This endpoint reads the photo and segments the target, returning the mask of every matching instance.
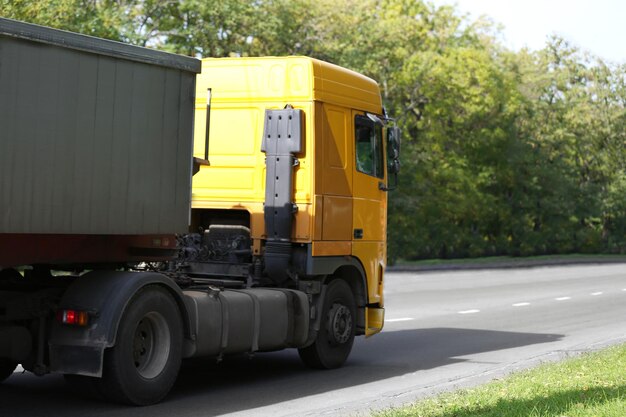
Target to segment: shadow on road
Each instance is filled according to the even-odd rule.
[[[61,415],[66,416],[150,416],[209,416],[242,411],[381,380],[464,361],[463,356],[556,341],[561,339],[563,335],[523,333],[449,328],[433,328],[384,332],[370,339],[359,338],[347,363],[343,368],[329,371],[316,371],[304,368],[295,350],[256,355],[252,358],[242,357],[229,358],[218,364],[211,360],[189,360],[184,363],[176,385],[164,403],[144,408],[129,408],[86,399],[74,394],[58,375],[39,378],[26,374],[15,374],[0,386],[0,417],[39,416]]]

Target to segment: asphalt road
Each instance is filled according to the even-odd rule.
[[[384,332],[369,339],[359,338],[345,367],[331,371],[311,371],[302,366],[295,351],[260,354],[251,359],[241,357],[228,359],[219,364],[207,360],[186,362],[173,391],[163,404],[142,408],[128,408],[83,398],[74,394],[59,376],[35,377],[31,375],[16,373],[0,387],[0,417],[37,416],[119,416],[180,417],[226,415],[232,416],[365,415],[371,410],[398,405],[444,390],[474,385],[541,362],[555,360],[610,344],[626,341],[626,263],[612,265],[418,273],[388,273],[386,285],[386,323]]]

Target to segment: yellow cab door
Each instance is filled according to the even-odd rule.
[[[353,111],[352,118],[355,162],[353,173],[353,237],[352,254],[360,260],[367,273],[368,299],[368,304],[379,304],[382,308],[382,287],[383,273],[386,262],[386,225],[387,205],[385,157],[383,143],[383,124],[376,116],[366,114],[362,112]]]

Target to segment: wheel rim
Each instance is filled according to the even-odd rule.
[[[348,307],[344,306],[345,305],[334,303],[328,313],[328,319],[330,340],[331,344],[337,345],[346,343],[350,338],[352,330],[352,315]]]
[[[164,316],[157,312],[150,312],[143,317],[138,323],[134,333],[132,357],[136,369],[139,374],[146,379],[150,379],[159,375],[166,366],[170,351],[171,339],[170,331]]]

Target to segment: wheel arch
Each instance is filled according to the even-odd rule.
[[[183,323],[184,351],[191,349],[193,342],[191,319],[185,307],[183,295],[179,287],[165,275],[153,272],[92,271],[77,279],[64,294],[59,305],[59,309],[76,309],[90,312],[90,323],[86,328],[62,325],[53,321],[49,346],[51,371],[62,373],[102,377],[104,350],[115,345],[118,329],[124,313],[134,296],[142,289],[154,285],[164,289],[172,296],[179,309]]]
[[[357,323],[356,334],[359,335],[365,334],[366,321],[365,316],[368,303],[368,293],[367,278],[365,270],[361,262],[358,258],[351,256],[334,256],[314,257],[308,254],[306,268],[306,274],[309,276],[324,276],[323,284],[327,284],[336,279],[341,279],[346,281],[354,294],[357,307]],[[320,302],[324,301],[320,299]]]
[[[360,270],[353,265],[343,265],[336,269],[334,273],[328,276],[325,281],[325,284],[329,284],[332,281],[338,279],[344,280],[349,286],[354,296],[357,309],[356,326],[356,335],[360,335],[365,334],[365,327],[366,323],[365,316],[365,308],[367,304],[367,285],[363,270]]]

